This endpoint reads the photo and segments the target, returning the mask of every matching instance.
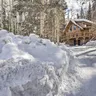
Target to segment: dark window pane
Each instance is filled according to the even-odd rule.
[[[76,26],[74,26],[74,30],[76,30]]]

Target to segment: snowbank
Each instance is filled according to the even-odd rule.
[[[61,47],[59,47],[53,43],[46,39],[42,39],[40,38],[36,35],[32,34],[28,37],[29,36],[22,37],[24,36],[15,35],[4,30],[1,30],[0,33],[0,49],[1,47],[0,54],[0,96],[69,96],[70,94],[74,94],[78,91],[76,91],[79,87],[80,86],[80,82],[76,79],[77,75],[76,71],[77,67],[76,68],[76,63],[78,63],[75,59],[72,52],[65,46]]]
[[[85,45],[88,46],[96,46],[96,41],[90,41]]]

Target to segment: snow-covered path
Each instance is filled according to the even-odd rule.
[[[75,54],[75,56],[78,56],[76,57],[80,56],[85,55],[92,52],[96,51],[96,48],[90,48],[85,51]]]
[[[77,51],[76,52],[75,47],[71,49],[74,49],[71,51],[75,52],[76,58],[79,62],[79,63],[78,67],[79,65],[78,71],[79,75],[81,78],[82,85],[80,87],[80,91],[74,96],[96,96],[96,63],[95,65],[96,61],[96,55],[93,54],[96,54],[96,48],[92,47],[90,48],[89,46],[89,49],[86,45],[83,49],[83,45],[82,47],[76,47]]]
[[[82,82],[82,86],[80,87],[80,91],[78,92],[76,96],[96,96],[96,68],[86,67],[84,68],[80,68],[79,73],[80,71],[80,75],[82,79],[81,82]]]

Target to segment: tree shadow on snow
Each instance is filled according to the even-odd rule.
[[[96,96],[96,75],[93,75],[91,79],[84,82],[83,82],[81,87],[80,88],[79,92],[75,92],[75,94],[72,94],[72,93],[65,96]]]
[[[94,67],[94,65],[96,62],[96,57],[92,58],[88,58],[90,57],[86,58],[83,58],[79,59],[80,65],[79,63],[80,67]]]

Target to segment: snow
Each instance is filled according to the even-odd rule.
[[[75,22],[82,22],[82,21],[94,24],[95,23],[91,21],[86,19],[74,19]]]
[[[78,22],[84,22],[82,21],[90,23],[95,24],[95,23],[89,20],[85,19],[74,19],[72,20],[71,18],[70,20],[67,24],[65,28],[65,31],[67,27],[70,22],[71,22],[75,25],[81,29],[82,29],[84,28],[77,23]]]
[[[78,46],[74,47],[67,47],[66,45],[62,44],[59,46],[49,41],[51,40],[39,38],[40,37],[32,33],[30,36],[26,36],[14,35],[13,33],[9,33],[5,30],[1,30],[0,33],[0,96],[96,96],[96,83],[95,85],[96,77],[96,61],[95,52],[96,54],[95,48],[92,47],[94,46],[87,46],[87,45],[79,47]]]
[[[75,73],[76,68],[75,67],[76,62],[74,57],[69,51],[65,45],[62,49],[58,46],[49,40],[40,38],[37,35],[33,34],[29,35],[31,36],[26,36],[14,35],[13,33],[9,33],[5,30],[1,30],[0,33],[0,77],[0,96],[62,96],[65,94],[69,94],[69,93],[77,88],[79,88],[80,84],[78,80],[76,78],[76,74],[78,73]],[[70,84],[69,82],[68,80],[70,80]],[[75,63],[74,64],[74,65],[71,64]],[[66,91],[66,92],[64,91],[65,89]],[[70,78],[68,77],[71,76]]]
[[[82,26],[81,26],[75,22],[77,21],[75,20],[71,20],[73,23],[81,29],[83,29]]]
[[[79,46],[68,48],[70,49],[74,52],[76,53],[73,55],[77,56],[76,59],[77,59],[79,63],[78,64],[79,68],[78,66],[78,71],[79,77],[81,80],[80,79],[81,84],[79,92],[74,96],[95,96],[96,96],[96,66],[95,68],[96,64],[96,48],[93,46],[89,46],[83,45],[85,46]],[[96,43],[96,41],[93,42]],[[91,43],[90,41],[89,43]],[[78,53],[78,57],[77,55]],[[75,95],[71,95],[73,96]]]
[[[96,44],[96,41],[90,41],[85,45],[88,46],[94,46],[95,48]]]

